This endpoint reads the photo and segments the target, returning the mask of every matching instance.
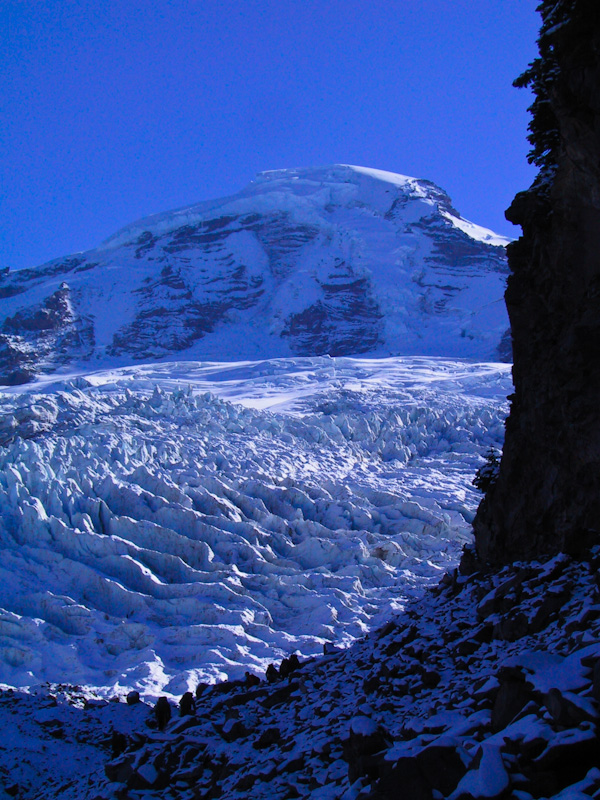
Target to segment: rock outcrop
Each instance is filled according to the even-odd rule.
[[[11,316],[6,316],[0,326],[0,385],[18,385],[30,382],[37,373],[51,373],[75,358],[85,358],[90,356],[94,346],[94,331],[92,318],[79,316],[75,310],[71,291],[67,282],[62,282],[58,288],[41,302],[20,308]]]
[[[532,83],[535,94],[530,140],[534,147],[529,158],[540,166],[540,173],[530,189],[517,195],[506,217],[523,228],[522,238],[508,246],[510,274],[506,296],[513,337],[515,392],[507,425],[505,447],[497,480],[490,487],[474,521],[479,559],[495,564],[562,551],[577,553],[597,539],[600,522],[600,193],[600,32],[597,4],[582,2],[545,2],[540,6],[543,22],[539,41],[540,56],[520,80],[521,85]]]

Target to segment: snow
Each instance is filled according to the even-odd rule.
[[[589,771],[584,779],[565,789],[555,796],[555,800],[585,800],[590,797],[591,791],[597,791],[597,787],[600,780],[600,770],[594,766]]]
[[[351,732],[357,735],[369,737],[377,733],[378,727],[374,721],[368,717],[364,716],[355,716],[350,723],[350,728]]]
[[[137,689],[147,696],[178,695],[199,683],[241,678],[248,669],[261,675],[269,663],[295,651],[308,657],[335,643],[345,646],[381,622],[457,562],[479,499],[470,482],[489,446],[501,447],[506,396],[511,390],[508,365],[423,358],[362,359],[317,357],[224,363],[163,363],[46,378],[36,384],[8,390],[1,395],[0,458],[0,680],[14,686],[67,681],[91,687],[102,697]]]
[[[21,694],[8,689],[0,692],[0,726],[3,732],[2,746],[0,750],[0,770],[5,788],[16,785],[21,789],[21,796],[48,797],[60,786],[59,796],[65,800],[80,797],[81,787],[77,786],[77,778],[84,773],[97,783],[103,779],[105,754],[98,746],[98,738],[109,736],[111,728],[130,734],[142,727],[147,711],[143,706],[128,706],[124,704],[104,703],[97,707],[87,703],[85,712],[82,693],[71,695],[69,703],[62,703],[46,688],[38,687],[32,694]],[[6,775],[10,771],[12,782],[6,782]]]
[[[459,783],[454,793],[450,795],[449,800],[457,800],[462,797],[470,795],[479,798],[497,798],[509,787],[509,778],[503,764],[499,746],[486,742],[481,745],[480,763],[478,767],[469,771]]]
[[[529,651],[525,650],[517,656],[507,659],[504,665],[508,667],[517,666],[522,666],[527,677],[537,690],[545,694],[552,689],[557,689],[563,693],[568,693],[572,690],[580,689],[586,682],[580,660],[581,654],[564,658],[556,654],[539,651]]]
[[[447,219],[455,226],[476,240],[497,246],[505,246],[510,243],[511,239],[497,234],[489,229],[478,225],[454,214],[450,214],[442,211],[442,215]]]

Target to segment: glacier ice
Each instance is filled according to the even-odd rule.
[[[199,682],[241,677],[247,669],[261,673],[269,663],[295,650],[307,656],[321,651],[326,642],[348,643],[385,618],[456,562],[479,498],[470,482],[489,446],[502,446],[505,395],[511,390],[509,366],[423,358],[362,359],[317,357],[250,362],[153,364],[68,377],[0,394],[0,681],[20,687],[46,681],[86,684],[106,693],[135,687],[149,695],[184,692]]]

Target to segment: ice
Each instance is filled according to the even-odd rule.
[[[306,656],[322,652],[324,645],[348,644],[382,622],[457,561],[480,496],[470,483],[489,446],[501,447],[506,397],[511,388],[508,365],[424,358],[361,359],[320,357],[222,363],[163,363],[50,378],[43,384],[8,390],[0,396],[4,442],[0,449],[0,680],[15,686],[62,680],[94,687],[102,696],[135,688],[150,696],[194,689],[197,682],[242,678],[246,670],[262,673],[268,664],[296,651]]]
[[[506,237],[497,234],[489,229],[483,227],[462,218],[457,215],[449,214],[445,213],[444,216],[455,226],[473,238],[486,243],[498,246],[506,246],[511,240]]]

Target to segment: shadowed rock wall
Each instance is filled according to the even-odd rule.
[[[531,189],[517,195],[505,216],[523,228],[523,236],[508,247],[510,274],[505,298],[512,326],[515,388],[499,475],[481,504],[474,524],[478,557],[487,563],[501,563],[559,551],[578,552],[597,539],[600,528],[600,10],[596,2],[554,2],[541,4],[543,24],[539,42],[541,56],[523,83],[532,83],[536,97],[530,140],[534,146],[530,159],[542,167]]]

